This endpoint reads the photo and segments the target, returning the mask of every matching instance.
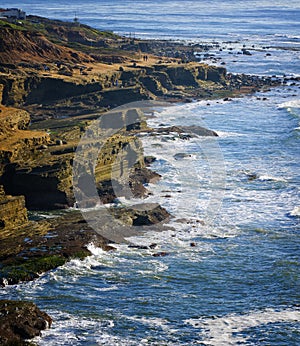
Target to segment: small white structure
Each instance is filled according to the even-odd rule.
[[[25,20],[26,18],[26,13],[20,9],[14,8],[9,8],[5,9],[0,9],[0,17],[4,17],[8,19]]]

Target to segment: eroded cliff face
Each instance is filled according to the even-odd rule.
[[[136,101],[142,99],[170,96],[174,90],[178,91],[178,87],[185,88],[192,88],[197,89],[205,88],[205,82],[211,82],[216,84],[216,88],[226,85],[226,71],[224,68],[208,66],[209,65],[192,63],[181,65],[155,65],[151,67],[138,66],[133,68],[129,66],[123,71],[117,71],[113,73],[108,73],[106,76],[90,72],[88,77],[79,78],[78,74],[74,77],[58,77],[53,74],[53,76],[42,76],[36,72],[31,74],[25,73],[17,75],[13,75],[4,73],[0,74],[0,83],[2,91],[2,101],[4,105],[13,106],[21,106],[33,104],[42,104],[44,105],[61,103],[64,99],[69,106],[76,105],[89,106],[91,110],[97,107],[106,107],[109,105],[119,105],[126,102]]]
[[[30,119],[30,114],[24,110],[13,108],[2,107],[0,104],[0,116],[1,120],[0,135],[1,136],[5,135],[5,133],[9,133],[13,131],[20,130],[24,130],[29,127]]]
[[[2,185],[0,185],[0,229],[1,237],[6,233],[16,228],[26,225],[28,222],[27,214],[27,210],[25,207],[25,200],[24,196],[14,196],[6,195]]]
[[[8,75],[2,74],[0,77],[0,82],[2,90],[2,103],[9,106],[23,106],[26,104],[38,103],[36,104],[46,104],[58,100],[95,92],[102,90],[102,84],[92,82],[88,84],[86,83],[77,83],[76,81],[60,78],[51,77],[20,75]]]
[[[26,111],[10,108],[2,107],[1,116],[5,125],[2,129],[2,133],[0,137],[0,181],[8,194],[16,196],[21,195],[25,196],[26,206],[30,209],[52,209],[72,207],[75,202],[73,191],[72,164],[75,150],[82,134],[81,127],[67,128],[54,136],[42,131],[32,131],[22,130],[28,126],[30,117]],[[112,184],[113,179],[117,179],[120,186],[125,180],[130,182],[134,195],[142,196],[145,192],[142,181],[137,181],[132,175],[129,179],[130,174],[129,170],[145,169],[141,142],[130,132],[143,129],[147,127],[145,119],[136,111],[130,110],[114,114],[108,113],[101,116],[100,126],[93,135],[95,139],[87,144],[83,151],[86,156],[82,161],[82,171],[86,173],[84,180],[93,175],[98,190],[103,203],[111,202],[116,196]],[[95,171],[91,171],[91,164],[88,160],[93,151],[98,150],[100,143],[97,141],[106,138],[99,151]],[[110,130],[114,130],[114,134],[105,137]],[[61,137],[68,140],[57,139]]]
[[[25,130],[28,126],[30,121],[30,117],[29,113],[23,110],[10,107],[5,107],[0,105],[0,119],[1,123],[0,134],[0,178],[3,173],[6,165],[18,162],[19,161],[23,162],[26,160],[30,160],[37,155],[39,146],[47,145],[50,140],[49,135],[43,131],[31,131]]]

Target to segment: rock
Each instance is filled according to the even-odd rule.
[[[159,252],[152,255],[154,257],[164,257],[169,255],[169,253],[165,252]]]
[[[1,112],[0,117],[1,123],[0,132],[0,136],[7,132],[11,130],[15,131],[16,130],[23,130],[27,128],[30,122],[30,117],[29,113],[24,110],[8,107],[0,106]]]
[[[136,245],[132,244],[127,247],[131,248],[134,248],[143,250],[150,249],[155,249],[157,246],[158,245],[154,243],[152,244],[148,245],[150,246],[142,245]]]
[[[37,160],[36,162],[32,161],[28,164],[24,164],[9,166],[2,178],[3,182],[8,193],[15,195],[21,194],[25,196],[26,204],[29,209],[57,209],[70,207],[74,205],[71,158],[62,155],[64,158],[56,157],[46,157],[41,161]]]
[[[157,244],[155,243],[151,244],[150,244],[149,248],[151,249],[155,249],[157,246]]]
[[[191,154],[183,153],[178,153],[173,156],[175,159],[175,160],[179,160],[189,157],[191,157]]]
[[[0,63],[17,63],[22,61],[30,61],[31,64],[35,62],[40,63],[41,61],[45,62],[57,60],[71,62],[93,61],[93,59],[84,53],[76,52],[70,48],[55,44],[50,41],[42,34],[33,30],[22,30],[10,27],[10,26],[1,27],[1,33],[0,37],[1,41],[1,46]],[[13,42],[21,42],[22,44],[16,46]],[[24,59],[25,56],[29,56],[27,60]],[[77,58],[74,57],[74,53],[76,54]]]
[[[113,250],[114,248],[108,245],[109,241],[99,234],[89,226],[78,211],[72,211],[59,218],[49,219],[46,221],[31,222],[21,228],[15,230],[5,237],[0,237],[1,242],[0,255],[0,286],[4,286],[10,284],[16,284],[20,282],[33,280],[43,273],[56,268],[62,265],[72,258],[78,258],[82,259],[92,254],[86,247],[91,243],[105,250]]]
[[[2,186],[0,184],[0,238],[4,234],[28,223],[27,213],[27,209],[25,207],[25,200],[24,196],[14,196],[6,195]]]
[[[255,173],[250,173],[248,174],[247,174],[249,182],[250,181],[254,180],[258,178],[258,175]]]
[[[145,156],[144,159],[145,165],[148,166],[152,164],[152,163],[156,161],[156,157],[152,156]]]
[[[34,303],[21,301],[0,300],[0,345],[26,345],[25,339],[31,339],[41,334],[41,331],[51,327],[52,321],[51,317],[44,312],[41,311]]]
[[[138,245],[130,245],[127,247],[132,248],[144,250],[149,249],[149,247],[148,246]]]
[[[193,135],[204,136],[218,136],[216,132],[197,125],[193,125],[191,126],[181,126],[161,127],[147,130],[147,132],[154,132],[161,134],[165,134],[178,133],[179,137],[183,134],[186,137],[181,139],[187,139],[186,136],[192,137]]]
[[[130,226],[146,226],[158,224],[162,222],[167,222],[171,215],[167,212],[168,211],[156,203],[144,203],[140,204],[134,206],[134,208],[121,207],[117,208],[111,208],[110,210],[113,215],[118,219],[126,224]]]
[[[245,49],[242,49],[242,53],[245,55],[251,56],[253,54],[249,53],[251,52]]]

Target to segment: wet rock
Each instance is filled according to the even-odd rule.
[[[52,320],[50,316],[43,312],[34,304],[30,302],[4,300],[0,300],[0,345],[29,345],[25,343],[25,339],[31,339],[41,334],[41,331],[51,326]]]
[[[155,249],[157,246],[157,244],[155,243],[152,244],[148,247],[151,249]]]
[[[140,250],[155,249],[157,246],[158,245],[154,243],[152,244],[148,245],[150,246],[144,245],[138,245],[132,244],[128,246],[129,248],[142,249]]]
[[[152,164],[152,163],[156,161],[156,157],[152,156],[145,156],[144,159],[145,165],[148,166]]]
[[[178,153],[174,155],[175,160],[181,160],[185,158],[191,157],[191,154],[183,153]]]
[[[249,173],[248,175],[247,173],[248,180],[251,181],[252,181],[258,178],[258,175],[255,173]]]
[[[251,56],[253,54],[249,53],[251,52],[246,49],[242,49],[242,53],[245,55]]]
[[[159,253],[155,253],[151,256],[156,257],[164,257],[169,255],[169,253],[165,252],[157,252]]]
[[[130,245],[127,247],[131,248],[145,250],[150,248],[148,246],[138,245]]]
[[[117,208],[111,208],[110,210],[113,215],[122,222],[130,226],[146,226],[159,224],[159,223],[168,221],[171,215],[167,212],[168,211],[156,203],[142,203],[144,204],[135,205],[134,208],[121,207]]]
[[[31,222],[18,229],[1,238],[0,259],[0,286],[4,286],[8,284],[15,284],[24,281],[29,281],[33,280],[43,273],[62,265],[72,258],[80,258],[82,259],[92,254],[86,247],[91,243],[106,250],[113,250],[114,248],[108,245],[110,241],[91,228],[86,222],[80,212],[74,211],[67,214],[59,218],[48,219],[48,221]]]
[[[177,133],[179,136],[183,134],[183,135],[191,137],[194,135],[203,136],[218,136],[216,132],[213,131],[197,125],[194,125],[190,126],[179,126],[163,127],[152,129],[146,130],[149,132],[155,132],[159,134],[166,134]]]

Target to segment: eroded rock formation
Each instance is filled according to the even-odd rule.
[[[52,321],[51,317],[37,307],[34,303],[22,301],[18,301],[0,300],[0,344],[6,346],[11,345],[22,346],[29,345],[24,340],[33,338],[40,335],[42,330],[50,328]]]

